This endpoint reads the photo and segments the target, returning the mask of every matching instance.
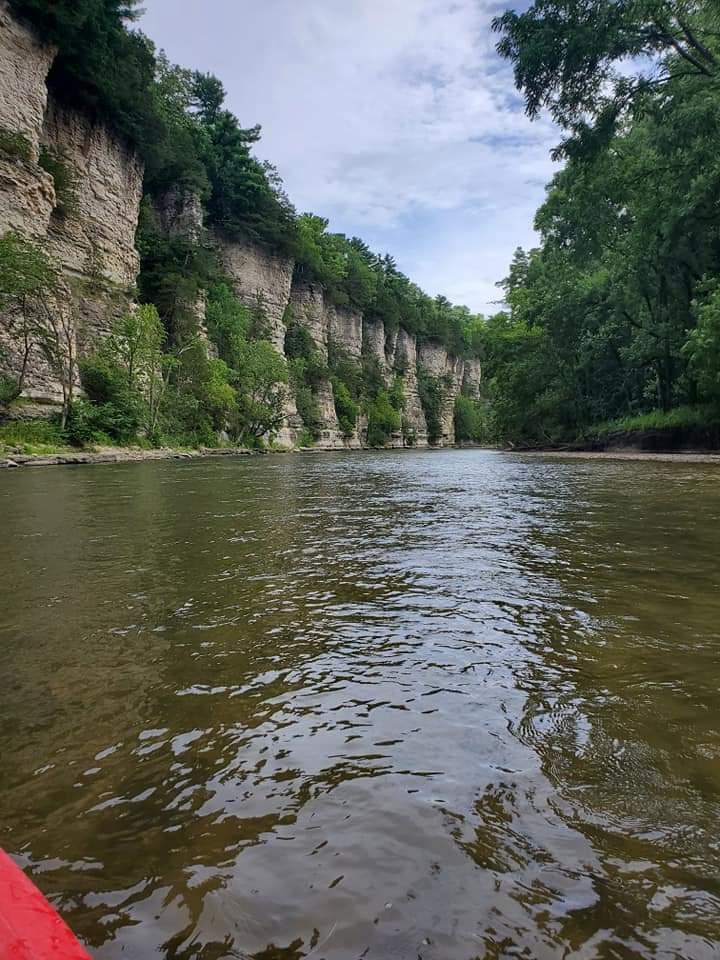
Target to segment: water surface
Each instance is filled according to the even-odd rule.
[[[674,463],[563,462],[469,451],[440,453],[332,454],[7,471],[0,475],[0,843],[29,871],[99,960],[218,960],[223,958],[365,960],[718,958],[720,951],[720,476],[717,467]]]

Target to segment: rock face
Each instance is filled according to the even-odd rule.
[[[341,350],[359,363],[362,349],[362,315],[349,310],[339,309],[327,302],[323,290],[319,286],[298,281],[291,286],[289,304],[291,317],[304,326],[309,332],[317,352],[326,364],[332,350]],[[351,436],[344,436],[340,428],[335,408],[335,401],[332,383],[328,378],[316,386],[315,398],[318,409],[321,427],[316,446],[323,449],[360,448],[363,444],[358,427]]]
[[[47,99],[46,78],[56,53],[54,47],[40,43],[33,32],[15,19],[6,0],[0,0],[0,31],[3,55],[0,59],[0,87],[3,91],[3,97],[0,101],[0,122],[4,130],[23,133],[33,145],[36,159],[39,146],[39,131],[42,125]]]
[[[81,356],[108,333],[116,317],[128,309],[139,265],[134,239],[142,188],[142,167],[136,156],[106,127],[58,104],[48,94],[46,79],[56,51],[38,42],[33,33],[9,14],[6,2],[0,0],[0,143],[6,146],[0,153],[0,235],[11,230],[42,243],[59,268],[62,280],[56,310],[71,333],[72,349]],[[60,384],[36,349],[29,356],[24,393],[31,398],[54,401],[61,395]],[[17,371],[17,343],[6,344],[10,371]],[[62,171],[62,190],[43,166]],[[0,318],[0,331],[8,329],[9,318]]]
[[[95,124],[79,113],[59,106],[51,99],[48,104],[41,135],[43,144],[66,168],[72,181],[73,211],[52,217],[48,235],[50,251],[68,272],[83,277],[98,276],[125,289],[134,284],[139,268],[139,259],[135,247],[135,234],[142,191],[142,166],[136,156],[105,125]]]
[[[393,357],[395,366],[402,374],[404,378],[405,407],[404,412],[403,434],[407,445],[423,447],[428,445],[427,427],[425,415],[419,396],[417,344],[415,338],[402,329],[398,333],[394,346],[394,352]]]
[[[154,210],[160,230],[169,238],[181,237],[195,244],[212,244],[204,225],[204,212],[200,196],[192,191],[173,186],[154,200]],[[197,289],[194,296],[183,304],[183,310],[191,325],[204,341],[209,355],[213,357],[217,356],[216,349],[209,339],[206,325],[207,291],[203,289]]]
[[[436,441],[436,446],[449,446],[455,442],[454,418],[454,409],[455,399],[461,391],[464,373],[464,361],[460,358],[449,355],[447,351],[442,345],[431,343],[421,345],[418,357],[418,366],[426,375],[440,382],[441,400],[439,413],[440,425],[440,435]]]
[[[159,223],[164,232],[171,236],[184,236],[196,242],[202,239],[204,231],[204,213],[200,196],[196,193],[173,186],[155,201],[155,207]]]
[[[312,338],[315,348],[326,362],[328,358],[328,330],[323,291],[319,286],[305,283],[293,283],[290,293],[289,305],[292,318],[305,326]]]
[[[363,318],[361,312],[332,304],[319,285],[293,279],[292,261],[271,254],[248,242],[241,244],[222,242],[221,247],[224,262],[240,300],[251,309],[262,308],[268,321],[276,348],[283,352],[287,321],[291,318],[306,327],[321,361],[327,363],[331,354],[340,352],[359,365],[366,357],[374,360],[387,387],[391,387],[397,376],[403,379],[404,405],[402,413],[403,431],[391,439],[389,446],[428,446],[428,429],[420,395],[419,375],[438,380],[441,389],[440,434],[434,445],[447,446],[454,444],[454,401],[461,392],[477,397],[481,374],[479,361],[451,356],[442,345],[431,343],[418,347],[415,337],[402,328],[389,334],[380,322]],[[361,415],[351,436],[343,436],[339,426],[332,383],[328,378],[315,386],[314,395],[320,419],[320,434],[315,446],[322,449],[351,449],[363,447],[367,441],[367,423]],[[301,426],[294,408],[290,408],[295,419],[286,420],[285,438],[298,437]]]
[[[307,329],[319,357],[325,364],[333,352],[341,352],[349,359],[359,364],[366,358],[374,358],[386,386],[390,387],[399,375],[404,380],[403,430],[390,440],[390,446],[428,446],[428,428],[420,397],[419,374],[440,380],[442,395],[440,414],[441,434],[435,445],[446,446],[454,444],[454,401],[460,391],[477,396],[480,379],[480,363],[452,356],[439,344],[423,344],[419,349],[415,337],[402,328],[389,334],[380,322],[364,319],[359,311],[333,304],[318,285],[293,278],[293,261],[289,258],[276,255],[248,241],[239,243],[216,237],[223,263],[238,297],[250,310],[259,311],[267,324],[268,336],[283,355],[287,322],[292,318]],[[351,436],[344,436],[339,426],[332,383],[328,378],[315,386],[314,397],[320,420],[320,434],[315,446],[322,449],[356,449],[367,443],[367,423],[361,415]],[[287,445],[296,443],[303,427],[293,400],[289,400],[284,425],[278,440]]]
[[[222,262],[238,299],[254,314],[254,320],[264,329],[263,334],[284,357],[285,351],[285,312],[289,304],[294,264],[291,258],[279,256],[249,242],[231,241],[217,233],[215,238]],[[288,395],[284,411],[284,420],[276,439],[278,444],[285,447],[296,446],[304,425],[299,416],[292,391],[288,390]]]
[[[476,399],[479,394],[482,376],[482,371],[480,359],[466,359],[464,365],[462,387],[463,393]]]
[[[283,353],[285,332],[284,313],[289,302],[294,263],[292,259],[275,255],[249,242],[229,241],[218,235],[217,240],[224,266],[232,282],[236,294],[242,303],[252,311],[256,311],[264,318],[268,328],[268,337],[279,351]]]
[[[139,267],[135,238],[143,186],[143,168],[135,153],[106,125],[60,103],[48,93],[47,79],[56,51],[40,42],[31,30],[11,16],[7,0],[0,0],[0,236],[10,229],[43,244],[59,268],[62,279],[59,310],[71,327],[73,349],[78,355],[91,350],[109,332],[115,319],[130,308]],[[357,365],[373,363],[388,389],[403,378],[402,431],[390,439],[390,446],[427,446],[428,430],[420,394],[422,377],[434,378],[441,386],[439,446],[454,443],[454,403],[459,392],[477,396],[481,373],[479,363],[450,356],[442,345],[417,342],[405,329],[386,330],[381,322],[365,319],[360,311],[332,303],[321,287],[294,277],[294,261],[248,240],[240,241],[206,230],[200,196],[175,187],[154,201],[158,223],[167,236],[215,245],[238,299],[251,310],[256,333],[268,338],[284,356],[287,321],[291,318],[306,326],[322,364],[340,357]],[[362,447],[367,441],[367,422],[361,414],[351,436],[343,435],[338,422],[332,381],[329,375],[314,386],[314,400],[320,416],[319,447],[337,449]],[[28,357],[25,395],[40,400],[58,400],[61,394],[59,381],[36,349]],[[12,317],[0,317],[0,372],[15,373],[23,364],[22,351],[8,334]],[[304,427],[293,396],[289,394],[279,441],[287,446],[296,444]],[[200,291],[187,309],[204,333],[205,293]]]
[[[45,81],[55,54],[55,48],[40,43],[32,32],[14,19],[5,0],[0,0],[0,229],[11,229],[36,237],[45,237],[55,200],[52,177],[38,165],[41,132],[47,103],[47,89]]]

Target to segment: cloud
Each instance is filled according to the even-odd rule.
[[[363,236],[374,247],[392,252],[401,268],[433,294],[440,292],[475,309],[485,309],[496,296],[494,282],[503,276],[515,246],[533,244],[532,218],[553,169],[547,153],[558,135],[546,120],[531,124],[525,117],[507,65],[497,58],[489,22],[499,7],[490,0],[307,0],[150,0],[142,28],[178,62],[216,73],[226,84],[229,105],[245,125],[263,124],[263,138],[257,153],[277,165],[295,207],[328,217],[332,229]]]

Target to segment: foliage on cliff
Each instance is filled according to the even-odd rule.
[[[421,341],[432,340],[443,343],[452,354],[463,356],[476,353],[475,331],[482,325],[480,318],[473,316],[466,307],[454,306],[443,296],[431,298],[399,271],[393,257],[376,255],[361,239],[327,232],[328,221],[312,214],[305,214],[297,219],[294,250],[296,279],[320,284],[329,298],[337,304],[361,310],[368,320],[382,322],[387,332],[392,333],[402,326]]]
[[[574,442],[593,435],[597,424],[628,418],[683,406],[719,405],[720,329],[717,292],[720,279],[720,14],[715,3],[680,0],[595,0],[580,5],[568,0],[536,0],[525,13],[508,12],[495,22],[502,35],[498,50],[511,61],[530,116],[547,108],[567,133],[558,151],[568,160],[549,186],[535,221],[542,242],[537,250],[518,251],[503,286],[508,310],[488,321],[480,333],[495,435],[529,444]]]

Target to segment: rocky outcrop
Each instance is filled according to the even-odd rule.
[[[82,355],[107,334],[115,318],[128,309],[139,263],[134,241],[142,188],[142,167],[134,153],[105,126],[57,103],[48,93],[46,79],[56,50],[39,42],[32,31],[12,17],[4,0],[0,0],[0,235],[10,230],[42,243],[60,271],[60,289],[52,307],[68,335],[69,350]],[[24,392],[31,398],[54,401],[61,396],[60,384],[36,346],[29,354]],[[11,318],[4,318],[0,330],[5,346],[6,366],[12,373],[18,370],[18,344],[8,334]]]
[[[161,229],[169,236],[181,236],[195,242],[201,241],[204,234],[204,212],[201,199],[197,193],[173,185],[155,200],[155,209]]]
[[[384,324],[375,320],[365,320],[362,329],[362,348],[366,355],[375,361],[386,383],[392,374],[392,359],[394,351],[390,351],[390,357],[386,352],[386,334]]]
[[[214,237],[223,265],[237,297],[251,312],[255,329],[272,342],[278,353],[285,355],[286,311],[290,301],[294,263],[292,259],[274,254],[249,241],[230,240],[216,232]],[[304,425],[298,414],[294,396],[289,389],[284,411],[284,420],[276,438],[278,444],[285,447],[296,446]]]
[[[363,345],[363,317],[361,312],[348,308],[336,306],[327,302],[325,310],[327,319],[328,343],[336,346],[343,350],[347,356],[358,362],[361,360]]]
[[[40,43],[32,32],[12,16],[5,0],[0,0],[0,232],[9,229],[40,238],[45,236],[55,203],[55,196],[52,177],[38,165],[41,133],[48,95],[45,81],[55,54],[53,47]]]
[[[436,445],[446,446],[454,444],[454,400],[461,391],[476,396],[480,379],[480,363],[451,356],[441,344],[424,344],[418,349],[415,337],[402,328],[389,334],[381,322],[364,318],[359,311],[331,303],[319,285],[294,279],[291,259],[275,255],[250,242],[237,243],[219,239],[222,258],[239,299],[251,310],[260,310],[267,321],[271,339],[278,350],[284,353],[286,323],[291,319],[305,326],[321,360],[326,364],[332,354],[341,353],[359,365],[364,357],[373,358],[386,385],[391,387],[396,377],[403,377],[404,400],[402,432],[391,439],[389,446],[428,446],[428,429],[420,396],[419,373],[439,381],[442,395],[440,410],[441,431]],[[323,449],[350,449],[365,446],[368,424],[361,416],[352,435],[344,436],[338,424],[332,382],[328,379],[315,385],[314,394],[320,425],[316,446]],[[302,427],[295,408],[290,404],[280,440],[286,443],[296,441]]]
[[[143,186],[143,168],[134,151],[108,127],[49,96],[46,81],[56,52],[10,14],[7,0],[0,0],[0,236],[9,229],[42,243],[59,268],[62,279],[58,310],[72,329],[72,350],[79,355],[92,349],[109,332],[116,318],[131,308],[139,266],[135,237]],[[268,338],[284,356],[287,323],[292,317],[306,327],[322,362],[331,366],[339,356],[366,369],[374,363],[388,390],[403,378],[402,431],[391,438],[390,445],[428,445],[428,430],[420,394],[420,376],[433,378],[442,386],[439,445],[454,442],[453,413],[457,394],[477,395],[481,370],[478,362],[453,357],[439,344],[419,344],[404,328],[387,330],[382,322],[364,317],[359,310],[332,302],[321,287],[294,277],[294,260],[249,240],[237,240],[206,230],[201,197],[175,186],[154,200],[157,222],[162,234],[216,247],[237,297],[251,312],[254,335]],[[361,447],[367,442],[367,423],[361,414],[351,436],[343,435],[338,422],[332,376],[328,375],[312,387],[320,421],[318,446],[334,449]],[[56,400],[61,396],[58,380],[35,348],[28,362],[25,394],[38,400]],[[278,439],[284,445],[295,445],[304,427],[290,390]],[[23,364],[22,353],[9,335],[10,319],[0,316],[0,358],[13,373]],[[206,292],[193,290],[186,308],[201,334],[205,332]]]
[[[225,269],[232,282],[236,294],[240,301],[267,324],[267,336],[279,351],[283,353],[285,332],[284,313],[289,302],[294,263],[292,259],[274,254],[250,242],[230,241],[218,234],[216,238]]]
[[[301,282],[292,284],[290,292],[288,317],[304,325],[312,338],[315,348],[326,362],[328,358],[328,324],[325,312],[325,302],[322,289],[316,285]]]
[[[462,386],[462,392],[466,395],[476,399],[479,395],[482,376],[481,363],[479,359],[465,359],[464,364]]]
[[[115,321],[130,309],[140,261],[135,246],[135,235],[142,192],[143,168],[136,155],[105,125],[93,122],[79,112],[60,106],[50,97],[41,134],[42,144],[64,172],[66,197],[56,194],[56,206],[48,226],[47,247],[49,253],[60,266],[71,294],[79,354],[87,353],[109,334]]]
[[[434,343],[426,343],[421,346],[418,355],[418,367],[427,376],[432,378],[438,382],[441,394],[439,414],[440,426],[440,434],[436,441],[436,446],[449,446],[455,443],[454,415],[455,398],[461,393],[464,371],[464,359],[449,355],[444,346]]]
[[[51,97],[44,120],[41,135],[43,145],[63,168],[70,184],[66,189],[69,195],[66,213],[57,208],[49,226],[48,243],[50,252],[66,271],[77,276],[104,280],[126,289],[134,284],[139,268],[139,259],[135,246],[135,234],[142,191],[143,168],[136,155],[104,125],[92,122],[82,114],[58,105]]]
[[[356,362],[360,362],[362,350],[362,316],[358,312],[336,307],[327,301],[321,286],[297,281],[291,285],[288,317],[302,324],[310,334],[315,348],[323,362],[327,363],[331,352],[340,350]],[[339,426],[332,383],[328,378],[317,385],[314,394],[320,421],[320,433],[315,446],[324,449],[336,449],[359,448],[364,444],[358,425],[351,436],[344,435]]]
[[[0,124],[4,130],[23,134],[33,147],[34,159],[38,159],[39,133],[42,125],[47,99],[46,78],[56,53],[55,47],[41,43],[34,33],[12,15],[6,0],[0,0],[0,34],[2,38],[2,56],[0,60],[0,88],[4,92],[0,102]]]
[[[408,446],[427,447],[428,440],[426,419],[419,395],[417,346],[415,338],[401,328],[393,344],[393,363],[395,368],[404,379],[404,396],[403,435]]]

